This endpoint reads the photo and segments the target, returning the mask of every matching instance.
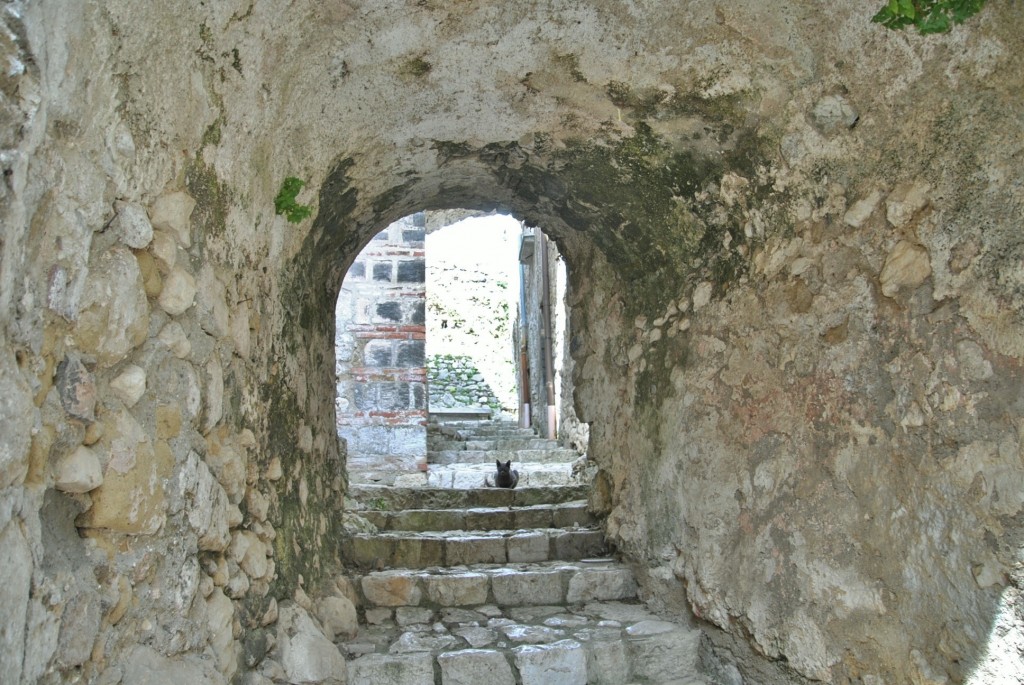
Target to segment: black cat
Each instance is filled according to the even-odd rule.
[[[503,464],[498,460],[496,460],[497,471],[494,484],[491,483],[489,478],[485,478],[485,484],[489,487],[515,488],[519,478],[518,470],[512,470],[510,460]]]

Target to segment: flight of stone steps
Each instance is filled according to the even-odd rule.
[[[378,528],[378,534],[354,534],[343,541],[344,556],[353,566],[349,574],[359,599],[359,636],[340,645],[348,663],[348,685],[559,685],[698,684],[708,682],[699,670],[702,654],[700,631],[660,619],[637,600],[637,586],[630,568],[609,556],[601,530],[586,509],[587,484],[570,483],[510,489],[479,487],[397,487],[356,484],[349,493],[361,515]],[[495,426],[492,448],[462,452],[513,450],[508,440],[531,440],[525,436],[508,437]],[[479,426],[471,435],[447,436],[474,448],[484,440]],[[545,449],[524,442],[522,449]]]
[[[483,486],[485,478],[495,471],[495,460],[510,461],[519,473],[519,487],[528,487],[575,484],[587,482],[584,466],[587,460],[573,450],[562,447],[557,441],[539,438],[533,429],[519,427],[513,421],[470,421],[428,423],[427,450],[427,486],[432,487],[447,487],[466,488]]]

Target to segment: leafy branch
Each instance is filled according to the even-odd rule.
[[[986,0],[890,0],[871,20],[896,31],[911,25],[915,26],[921,34],[945,33],[949,31],[954,24],[959,24],[980,11]]]
[[[299,223],[312,214],[312,206],[297,204],[296,198],[301,189],[305,186],[305,182],[295,177],[287,177],[282,184],[281,188],[274,201],[276,214],[285,216],[290,223]]]

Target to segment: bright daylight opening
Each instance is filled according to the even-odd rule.
[[[337,422],[339,438],[346,442],[349,481],[392,485],[469,488],[493,485],[497,462],[512,463],[517,484],[539,486],[582,482],[586,475],[587,426],[576,419],[572,406],[571,361],[567,356],[566,267],[556,248],[539,229],[528,227],[512,217],[464,210],[415,213],[389,225],[370,241],[353,263],[343,282],[336,306]]]

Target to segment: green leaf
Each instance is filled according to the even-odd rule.
[[[284,181],[279,192],[274,201],[276,214],[285,216],[290,223],[299,223],[312,213],[312,207],[296,203],[297,195],[305,185],[304,181],[295,177],[288,177]]]
[[[944,33],[950,30],[950,24],[949,19],[946,15],[936,11],[933,12],[916,24],[920,33],[925,35],[939,33]]]
[[[911,20],[915,18],[915,9],[913,0],[899,0],[899,14]]]

